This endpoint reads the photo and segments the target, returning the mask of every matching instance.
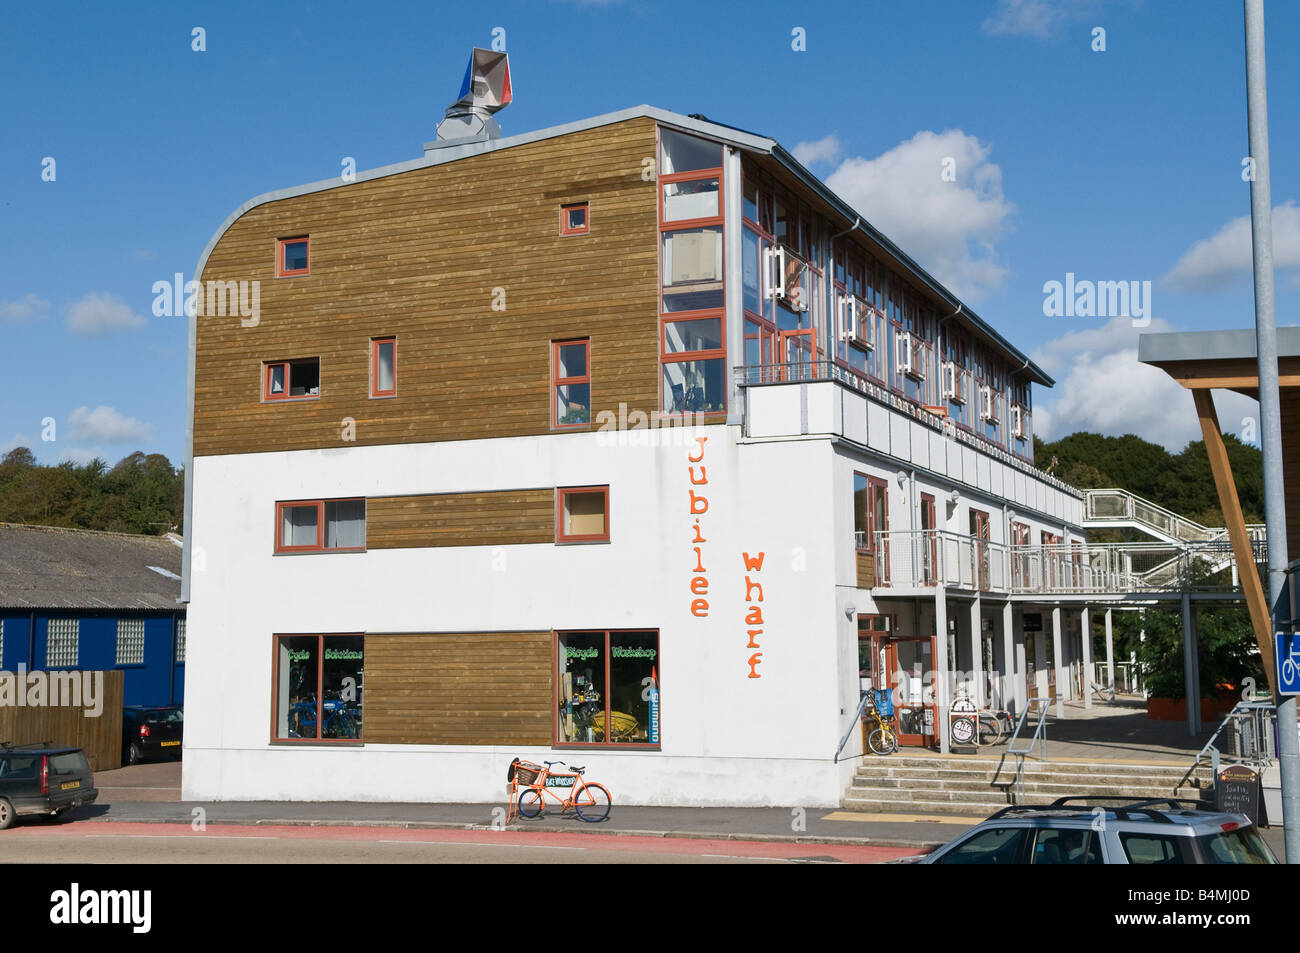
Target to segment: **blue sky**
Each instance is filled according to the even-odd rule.
[[[265,191],[338,175],[345,155],[361,170],[416,157],[458,89],[471,46],[491,46],[495,27],[505,30],[516,101],[497,117],[508,136],[646,102],[768,134],[808,159],[809,166],[1057,378],[1057,389],[1036,392],[1036,428],[1052,437],[1078,429],[1136,433],[1176,448],[1196,435],[1190,398],[1135,363],[1136,331],[1129,320],[1044,316],[1044,282],[1065,279],[1151,281],[1152,330],[1252,326],[1253,311],[1241,162],[1247,151],[1241,4],[1214,0],[971,0],[782,5],[536,1],[527,3],[50,3],[7,6],[0,42],[0,336],[5,385],[0,390],[0,452],[24,443],[46,462],[100,455],[111,463],[137,448],[184,460],[185,330],[181,319],[152,315],[153,282],[192,272],[205,243],[235,206]],[[1272,2],[1266,8],[1279,325],[1300,322],[1300,62],[1282,54],[1300,38],[1300,4]],[[1233,397],[1219,401],[1225,429],[1237,430],[1254,405]],[[936,169],[951,156],[957,181],[942,183]],[[194,27],[205,30],[206,51],[192,50]],[[55,420],[54,441],[41,441],[45,418]],[[54,159],[54,181],[42,181],[45,157]],[[1097,27],[1105,30],[1105,51],[1093,50]]]

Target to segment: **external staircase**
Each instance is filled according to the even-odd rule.
[[[1014,757],[910,755],[898,754],[883,757],[869,756],[859,766],[842,802],[842,808],[864,812],[942,814],[986,816],[1012,803],[1048,803],[1064,796],[1165,798],[1174,796],[1195,799],[1211,796],[1211,773],[1207,766],[1189,773],[1184,762],[1159,763],[1039,761],[1026,759],[1023,781],[1023,796],[1011,797],[1016,765]]]

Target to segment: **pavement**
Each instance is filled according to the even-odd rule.
[[[505,801],[494,804],[242,801],[190,802],[180,801],[180,763],[147,764],[96,773],[95,781],[100,793],[97,803],[77,810],[77,819],[93,821],[191,825],[198,818],[208,825],[330,826],[341,827],[534,831],[539,832],[855,845],[927,849],[948,842],[979,819],[940,815],[878,814],[823,808],[656,807],[615,805],[607,820],[593,825],[550,806],[540,818],[507,820]]]

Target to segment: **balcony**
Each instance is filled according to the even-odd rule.
[[[1231,545],[1222,539],[1171,545],[1159,542],[1076,545],[1067,544],[1010,546],[948,531],[880,531],[875,537],[874,588],[892,590],[891,594],[919,594],[940,585],[947,588],[1014,596],[1075,595],[1159,595],[1183,592],[1230,592],[1240,590]],[[1267,557],[1265,544],[1254,541],[1255,559],[1261,566]],[[859,534],[855,534],[855,545],[860,545]]]

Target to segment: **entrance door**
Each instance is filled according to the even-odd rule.
[[[895,712],[900,744],[911,746],[932,746],[936,744],[937,707],[930,681],[935,671],[934,656],[936,639],[932,636],[915,637],[903,636],[877,636],[875,642],[875,657],[883,660],[882,671],[896,684],[895,699]]]
[[[920,503],[921,528],[923,532],[922,555],[923,569],[922,580],[925,585],[931,586],[937,584],[938,544],[936,501],[933,495],[922,493]]]

